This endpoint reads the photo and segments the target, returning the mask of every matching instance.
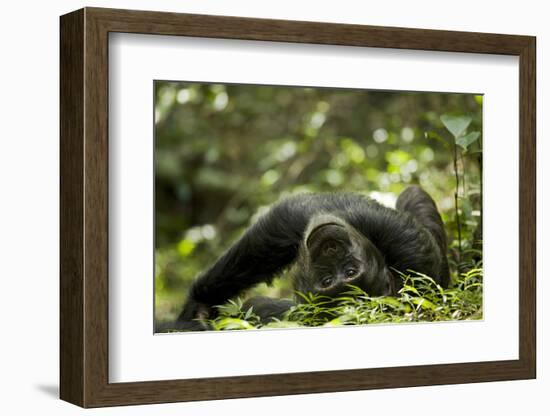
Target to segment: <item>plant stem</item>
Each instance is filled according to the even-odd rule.
[[[454,170],[456,182],[455,193],[455,214],[457,230],[458,244],[458,263],[460,263],[462,255],[461,228],[461,224],[459,214],[459,193],[460,181],[457,161],[458,157],[457,150],[457,146],[455,142],[454,146]]]
[[[468,196],[468,192],[466,188],[466,177],[465,160],[462,152],[459,153],[460,157],[460,162],[462,173],[462,194],[465,198],[466,197]]]

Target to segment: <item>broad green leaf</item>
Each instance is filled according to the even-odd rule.
[[[480,135],[480,132],[472,132],[468,134],[455,139],[456,144],[463,148],[464,151],[468,150],[468,147],[478,139]]]
[[[472,120],[469,116],[460,116],[442,115],[440,118],[442,122],[447,129],[454,137],[456,139],[463,135],[470,124]]]
[[[355,314],[355,316],[351,314],[347,314],[338,317],[330,321],[325,323],[323,326],[328,327],[344,325],[346,323],[355,320],[356,316]]]
[[[412,301],[415,304],[425,310],[432,310],[432,311],[436,309],[436,306],[431,302],[424,298],[413,298]]]
[[[247,329],[251,329],[254,327],[250,323],[244,320],[232,318],[224,318],[214,323],[216,329],[221,330],[234,330]]]

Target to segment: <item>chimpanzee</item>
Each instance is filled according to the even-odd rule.
[[[420,186],[410,186],[401,193],[396,202],[396,209],[386,207],[367,197],[353,193],[303,194],[291,197],[276,204],[254,224],[206,271],[195,281],[189,291],[186,303],[175,325],[175,329],[199,330],[208,328],[204,321],[216,315],[214,305],[220,305],[244,290],[261,282],[271,282],[278,273],[291,266],[294,290],[333,297],[349,289],[348,285],[358,286],[371,296],[396,294],[402,283],[398,272],[414,271],[430,276],[444,288],[449,284],[449,271],[447,259],[447,241],[443,223],[432,198]],[[247,305],[253,305],[255,312],[262,318],[277,317],[292,306],[293,301],[254,297]]]

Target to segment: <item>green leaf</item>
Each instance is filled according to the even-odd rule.
[[[424,298],[415,298],[411,299],[412,303],[425,310],[430,310],[432,311],[436,309],[436,306],[431,302]]]
[[[215,306],[222,315],[229,316],[238,316],[241,312],[242,303],[239,298],[237,301],[230,300],[225,304],[221,305],[217,305]]]
[[[378,299],[380,303],[395,307],[395,308],[399,308],[403,306],[402,305],[397,299],[390,297],[382,297]]]
[[[400,291],[401,292],[411,292],[417,295],[420,295],[417,289],[413,286],[406,284],[405,283]]]
[[[324,327],[331,327],[340,326],[353,321],[354,321],[357,317],[351,314],[345,314],[347,315],[342,315],[334,319],[323,324]]]
[[[477,140],[480,136],[480,132],[472,132],[468,134],[455,139],[456,144],[463,148],[464,151],[467,151],[469,146]]]
[[[449,132],[454,136],[455,140],[464,134],[466,130],[470,124],[472,120],[469,116],[460,116],[442,115],[440,118],[442,122]]]
[[[298,322],[284,321],[272,321],[262,327],[264,328],[295,328],[303,326]]]
[[[215,328],[219,330],[234,330],[249,329],[253,329],[253,326],[248,322],[244,320],[232,318],[223,318],[215,323]]]

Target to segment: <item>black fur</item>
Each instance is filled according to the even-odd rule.
[[[281,319],[286,312],[293,306],[296,304],[293,300],[287,299],[277,299],[261,296],[256,296],[245,301],[243,305],[243,310],[246,311],[250,308],[253,308],[254,313],[261,318],[262,323],[267,323],[273,320],[273,318]]]
[[[445,288],[449,282],[449,270],[446,256],[447,248],[446,236],[441,218],[431,197],[418,186],[410,186],[399,196],[395,209],[387,208],[366,197],[351,193],[319,194],[304,194],[288,198],[276,204],[245,232],[243,236],[205,272],[193,284],[188,294],[187,302],[176,323],[176,329],[197,329],[197,319],[212,317],[214,313],[212,306],[221,304],[245,290],[261,282],[269,282],[284,269],[292,265],[294,287],[299,291],[335,295],[348,283],[358,285],[372,295],[392,294],[399,288],[401,280],[395,272],[411,270],[429,275]],[[264,298],[250,303],[256,311],[265,310],[268,317],[280,317],[292,304]],[[321,280],[330,268],[329,277]]]

